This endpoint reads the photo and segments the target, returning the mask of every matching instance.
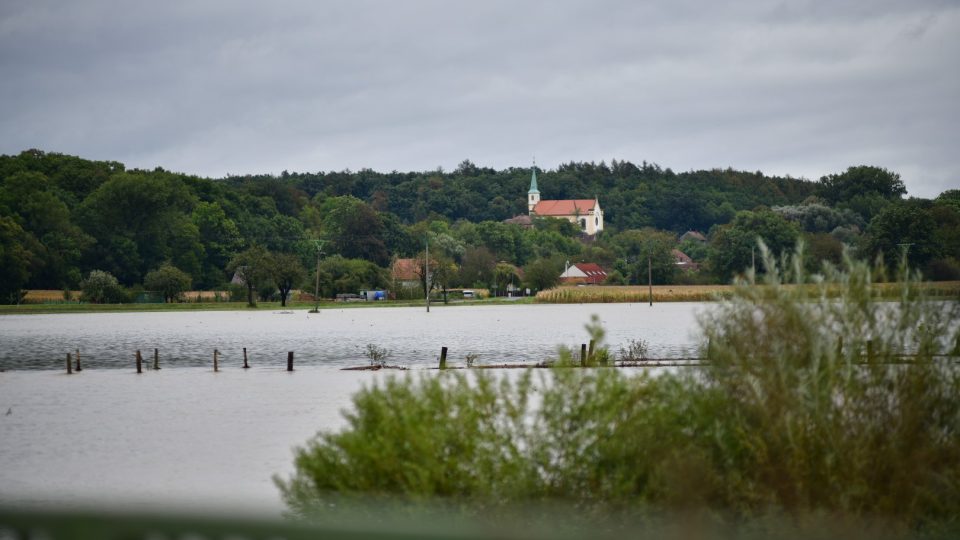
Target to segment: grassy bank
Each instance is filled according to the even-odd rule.
[[[0,305],[0,314],[42,314],[65,313],[189,311],[267,311],[290,310],[311,310],[316,306],[314,302],[293,301],[282,307],[279,302],[259,302],[257,308],[248,308],[246,302],[197,302],[192,301],[177,303],[139,303],[117,304],[63,303],[26,303],[18,305]],[[424,300],[398,300],[394,301],[360,302],[344,302],[322,301],[319,305],[320,310],[337,309],[357,309],[373,307],[425,307]],[[478,305],[532,303],[534,298],[509,299],[505,298],[492,298],[488,299],[452,302],[447,305]],[[444,306],[442,300],[431,300],[431,308],[440,308]]]

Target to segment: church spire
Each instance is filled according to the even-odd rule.
[[[540,193],[537,184],[536,167],[535,158],[534,156],[531,178],[530,188],[528,192],[528,212],[533,214],[533,210],[540,201]]]
[[[539,194],[537,183],[536,166],[535,157],[533,161],[532,173],[531,178],[530,189],[528,193],[532,194],[535,193]]]

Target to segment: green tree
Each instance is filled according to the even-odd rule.
[[[489,287],[492,282],[493,271],[496,265],[496,259],[489,249],[483,246],[466,248],[464,253],[460,269],[459,282],[466,287]]]
[[[676,245],[676,236],[672,233],[649,228],[637,230],[627,230],[615,235],[610,242],[620,259],[615,264],[615,268],[628,278],[631,284],[648,283],[648,265],[652,270],[653,282],[659,284],[672,283],[675,277],[676,269],[675,258],[672,252]]]
[[[327,198],[321,206],[321,212],[324,216],[323,223],[323,233],[331,251],[339,254],[346,258],[360,258],[368,260],[380,266],[388,266],[390,258],[384,240],[384,225],[379,215],[363,201],[351,196]]]
[[[763,262],[756,254],[758,240],[762,239],[771,251],[778,254],[791,251],[795,245],[800,233],[798,227],[771,210],[762,209],[757,211],[740,211],[731,223],[716,227],[710,232],[710,248],[708,260],[711,269],[717,277],[723,280],[729,280],[735,275],[751,269],[751,264],[758,264],[757,271],[763,270],[758,265]]]
[[[57,194],[56,189],[44,174],[37,172],[18,172],[4,179],[0,186],[0,213],[6,213],[16,219],[26,234],[24,242],[29,245],[31,255],[31,271],[27,286],[34,288],[59,288],[80,282],[80,273],[76,267],[81,260],[82,252],[90,246],[93,240],[71,222],[70,210]]]
[[[117,278],[108,272],[93,269],[81,283],[82,298],[85,301],[98,304],[109,303],[118,303],[122,301],[123,297],[123,290],[120,286]]]
[[[889,204],[900,200],[906,193],[906,188],[898,174],[883,168],[871,166],[857,166],[848,168],[844,173],[827,175],[821,178],[817,191],[818,195],[828,202],[839,208],[848,208],[857,212],[867,221]]]
[[[499,262],[494,269],[493,277],[497,295],[506,295],[506,292],[509,285],[516,283],[520,281],[517,269],[514,265],[504,262]]]
[[[23,244],[25,233],[18,223],[12,218],[7,216],[0,216],[0,303],[18,303],[21,297],[21,291],[28,279],[31,254]]]
[[[271,278],[271,254],[263,247],[259,245],[253,245],[232,258],[227,267],[228,272],[234,273],[247,289],[248,307],[256,307],[257,305],[254,293],[258,288],[266,285]]]
[[[198,280],[202,286],[211,287],[220,285],[224,279],[224,270],[232,257],[242,246],[242,239],[238,228],[234,220],[230,219],[219,202],[209,202],[201,201],[193,209],[191,219],[198,231],[200,241],[204,248],[204,257],[202,263],[202,269]]]
[[[889,206],[876,215],[867,228],[866,253],[872,257],[883,255],[888,266],[895,266],[902,255],[906,253],[910,267],[921,268],[941,254],[941,246],[937,244],[936,231],[937,225],[927,207],[928,203],[913,200]]]
[[[554,287],[559,283],[560,275],[563,271],[563,259],[555,257],[553,258],[544,258],[538,259],[524,267],[524,284],[533,291],[536,292]]]
[[[356,293],[361,290],[386,288],[389,284],[389,272],[369,261],[362,259],[347,259],[339,255],[335,255],[322,260],[320,267],[320,283],[321,295],[328,298],[334,297],[340,293]]]
[[[77,210],[78,223],[97,241],[86,254],[87,263],[100,265],[113,273],[124,284],[140,283],[144,274],[167,260],[175,260],[180,248],[175,246],[182,235],[192,236],[193,232],[178,226],[194,204],[195,199],[181,177],[167,172],[139,172],[116,173],[85,199]]]
[[[157,269],[150,272],[145,276],[144,287],[149,290],[159,292],[164,298],[164,302],[171,303],[179,299],[182,293],[190,289],[192,281],[190,275],[169,263],[165,263]]]
[[[298,257],[289,253],[274,253],[270,262],[270,271],[273,283],[277,286],[281,301],[281,306],[285,307],[290,292],[292,288],[302,283],[306,277],[306,271]]]

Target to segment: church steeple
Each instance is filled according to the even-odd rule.
[[[540,193],[538,189],[537,182],[536,168],[535,157],[533,163],[530,187],[528,194],[528,212],[532,213],[534,208],[540,200]]]

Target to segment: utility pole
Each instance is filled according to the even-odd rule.
[[[315,308],[309,312],[311,313],[319,313],[319,268],[322,251],[323,242],[319,239],[314,241],[317,253],[316,260],[315,287]]]
[[[429,240],[428,235],[425,239],[425,283],[426,295],[426,312],[429,313],[430,311],[430,283],[429,260]]]
[[[648,253],[648,280],[649,300],[649,304],[652,308],[653,303],[652,286],[652,255]]]

